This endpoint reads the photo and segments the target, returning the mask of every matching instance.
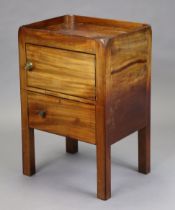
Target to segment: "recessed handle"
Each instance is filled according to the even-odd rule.
[[[39,111],[38,113],[41,118],[44,118],[46,116],[46,112],[44,111]]]
[[[33,67],[33,63],[32,62],[28,60],[26,63],[25,68],[25,70],[30,71],[31,71]]]

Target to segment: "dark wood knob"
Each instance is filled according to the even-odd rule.
[[[38,113],[40,117],[44,118],[46,114],[46,112],[44,111],[39,111]]]

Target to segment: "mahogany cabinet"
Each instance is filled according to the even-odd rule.
[[[19,51],[21,106],[22,124],[23,173],[31,177],[35,172],[34,129],[38,129],[44,131],[64,136],[66,137],[66,151],[70,153],[74,153],[78,152],[78,141],[82,141],[96,145],[97,165],[97,197],[101,199],[105,200],[111,197],[111,145],[132,133],[138,131],[138,171],[146,174],[150,172],[150,97],[151,57],[151,27],[146,24],[71,15],[67,15],[26,25],[20,27],[19,32]]]

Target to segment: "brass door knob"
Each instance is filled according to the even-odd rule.
[[[40,117],[44,118],[46,114],[46,112],[44,111],[39,111],[38,113]]]
[[[33,63],[32,62],[28,60],[26,63],[25,68],[25,70],[31,71],[33,67]]]

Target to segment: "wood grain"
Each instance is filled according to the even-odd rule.
[[[88,104],[92,104],[95,105],[96,103],[96,101],[95,100],[91,100],[89,99],[83,98],[76,96],[68,95],[63,93],[52,91],[42,89],[38,88],[30,87],[29,86],[25,89],[31,91],[31,92],[42,93],[47,95],[54,96],[61,98],[67,99],[75,101],[77,101]]]
[[[146,32],[147,40],[148,40],[147,57],[147,74],[146,93],[146,123],[145,127],[138,131],[138,168],[139,172],[146,174],[148,174],[151,170],[151,68],[152,48],[152,32],[150,27]]]
[[[110,113],[109,126],[110,140],[112,144],[124,137],[135,131],[144,127],[146,120],[146,111],[147,79],[148,71],[147,67],[148,45],[148,39],[144,29],[138,32],[118,37],[112,42],[111,51],[111,64],[110,68],[111,74],[110,81]]]
[[[70,35],[70,34],[59,33],[54,31],[48,30],[38,29],[27,26],[23,26],[19,29],[22,31],[23,31],[25,42],[25,43],[38,45],[56,48],[62,49],[69,50],[86,53],[94,54],[95,52],[95,40],[92,39],[87,37]]]
[[[110,37],[114,37],[119,34],[126,33],[126,29],[121,28],[117,27],[112,27],[102,25],[98,25],[86,23],[74,23],[72,27],[67,27],[67,26],[64,22],[63,24],[59,24],[51,25],[46,28],[49,30],[58,31],[61,33],[63,33],[69,35],[81,36],[90,38],[105,37],[105,36]]]
[[[82,16],[74,15],[74,19],[75,23],[76,23],[93,24],[99,26],[107,26],[112,28],[116,28],[113,30],[117,30],[117,28],[123,28],[123,30],[130,31],[138,30],[139,29],[144,27],[145,25],[145,24],[133,22],[126,21],[120,20],[109,19],[93,17]]]
[[[28,176],[32,176],[36,172],[35,161],[35,144],[34,133],[34,129],[29,126],[28,122],[28,118],[27,101],[27,95],[25,91],[21,91],[22,105],[21,103],[22,109],[22,119],[21,117],[22,125],[22,151],[23,169],[23,174]]]
[[[138,166],[139,172],[146,174],[150,172],[150,120],[151,68],[151,27],[146,24],[123,21],[73,15],[67,15],[42,21],[20,27],[19,33],[20,67],[21,107],[22,112],[23,166],[24,174],[31,175],[35,172],[34,141],[34,128],[60,135],[66,136],[66,151],[70,153],[74,153],[78,152],[78,141],[83,141],[96,145],[97,169],[97,197],[103,200],[108,200],[111,196],[111,145],[133,132],[138,131]],[[34,65],[32,71],[26,73],[24,67],[27,59],[32,61]]]
[[[34,133],[34,129],[30,128],[28,122],[28,109],[27,92],[25,91],[26,85],[26,75],[23,68],[26,61],[25,47],[24,36],[22,31],[20,29],[18,34],[19,48],[19,61],[20,81],[20,88],[21,108],[21,121],[22,141],[22,160],[23,174],[29,176],[33,176],[31,175],[35,174],[36,169],[35,168],[35,152]]]
[[[123,137],[135,131],[139,128],[141,128],[145,125],[146,115],[146,96],[145,98],[146,92],[146,81],[147,73],[145,64],[136,64],[112,76],[111,83],[112,92],[111,99],[111,123],[109,128],[110,132],[111,144]]]
[[[111,196],[111,147],[109,139],[107,136],[108,129],[107,125],[106,116],[107,112],[105,111],[108,109],[107,102],[108,95],[107,92],[107,76],[110,69],[109,68],[109,50],[105,44],[103,43],[106,43],[101,41],[97,43],[97,55],[96,53],[97,58],[96,67],[96,92],[97,96],[96,109],[96,138],[97,146],[96,150],[97,164],[97,196],[99,199],[106,200],[110,198]]]
[[[26,46],[27,56],[27,60],[30,60],[34,66],[32,70],[27,72],[27,82],[28,86],[35,87],[42,89],[58,92],[64,93],[70,95],[77,96],[90,99],[95,99],[95,56],[93,55],[82,53],[68,51],[45,47],[27,44]]]
[[[146,35],[144,31],[142,31],[140,32],[134,33],[130,35],[122,36],[119,37],[114,40],[111,49],[111,73],[113,74],[118,71],[123,70],[131,65],[133,65],[137,63],[146,63],[147,57],[147,45],[148,47],[147,39]]]
[[[29,114],[29,123],[30,127],[57,134],[82,140],[83,141],[94,144],[96,143],[95,134],[95,106],[81,103],[50,96],[28,92]],[[39,112],[44,110],[45,114],[45,117],[40,117]]]
[[[28,28],[33,28],[42,30],[55,31],[64,34],[73,35],[92,38],[103,37],[108,36],[113,37],[117,35],[122,33],[126,33],[130,31],[133,31],[133,29],[137,29],[140,27],[144,27],[144,24],[136,23],[125,21],[120,21],[107,19],[97,18],[87,17],[75,15],[64,15],[66,16],[57,17],[27,25]]]

